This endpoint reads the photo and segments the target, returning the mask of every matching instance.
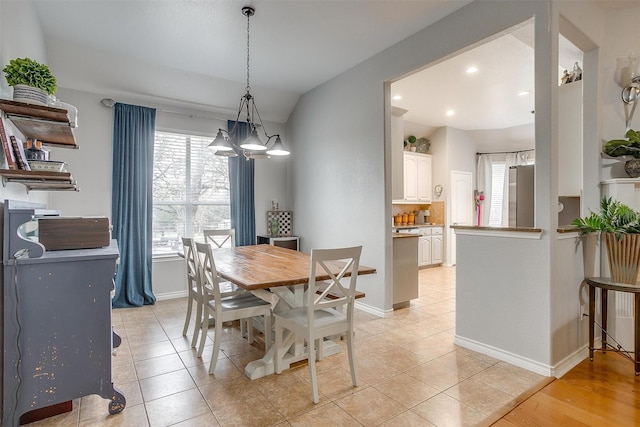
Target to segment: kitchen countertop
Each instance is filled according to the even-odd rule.
[[[445,226],[442,224],[430,223],[428,223],[423,224],[416,224],[404,226],[393,226],[392,228],[395,232],[395,230],[406,229],[418,228],[437,227],[441,227]]]
[[[476,226],[459,225],[455,225],[450,227],[455,230],[470,230],[493,231],[520,232],[539,233],[543,230],[539,228],[529,227],[498,227]]]
[[[404,233],[400,233],[394,232],[396,233],[392,233],[392,235],[393,239],[400,238],[417,238],[421,236],[418,234]]]

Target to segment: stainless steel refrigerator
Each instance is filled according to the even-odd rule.
[[[509,168],[509,227],[534,227],[534,203],[535,199],[534,184],[534,165],[525,165],[521,166],[513,166]]]

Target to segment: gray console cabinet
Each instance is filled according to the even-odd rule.
[[[126,404],[125,396],[113,386],[111,351],[120,344],[120,338],[112,331],[111,316],[111,294],[119,251],[115,240],[106,248],[54,251],[45,251],[39,243],[20,238],[15,224],[30,220],[37,211],[36,205],[5,201],[4,212],[2,310],[3,327],[2,354],[3,375],[2,384],[3,426],[17,426],[21,415],[29,411],[49,406],[95,393],[108,400],[108,409],[111,414],[122,412]]]

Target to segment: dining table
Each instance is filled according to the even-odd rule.
[[[305,302],[305,293],[309,279],[311,254],[271,245],[262,244],[258,245],[216,249],[214,253],[215,266],[219,276],[271,303],[273,312],[277,312],[303,306]],[[245,375],[252,380],[274,373],[275,344],[266,350],[263,358],[249,363],[245,369]],[[293,344],[282,362],[283,369],[287,369],[292,363],[306,359],[304,339],[291,336],[290,340],[295,340],[284,345]],[[323,342],[322,357],[341,352],[341,347],[337,343],[329,340]],[[375,268],[359,265],[357,275],[364,275],[377,273]],[[329,280],[330,276],[318,269],[315,281]],[[336,274],[343,267],[344,263],[337,261],[332,263]],[[351,276],[354,272],[348,271],[345,276]]]

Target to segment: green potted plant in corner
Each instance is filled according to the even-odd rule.
[[[625,162],[625,171],[629,177],[634,178],[640,177],[640,132],[630,129],[625,134],[626,139],[614,139],[606,142],[603,148],[603,152],[609,156],[613,157],[626,156],[631,156],[634,158]]]
[[[587,217],[574,219],[572,224],[578,228],[583,236],[593,233],[600,233],[604,239],[607,251],[612,280],[621,283],[635,284],[638,279],[638,272],[640,268],[640,213],[610,197],[603,197],[600,204],[600,209],[598,213],[591,211]]]
[[[416,145],[417,138],[413,135],[411,135],[407,137],[407,138],[404,142],[404,144],[405,150],[408,145],[410,150],[410,151],[415,152],[416,150]]]
[[[29,58],[14,58],[3,68],[8,85],[14,88],[13,100],[43,105],[47,105],[48,95],[54,95],[57,89],[57,83],[55,78],[47,65],[41,64]]]

